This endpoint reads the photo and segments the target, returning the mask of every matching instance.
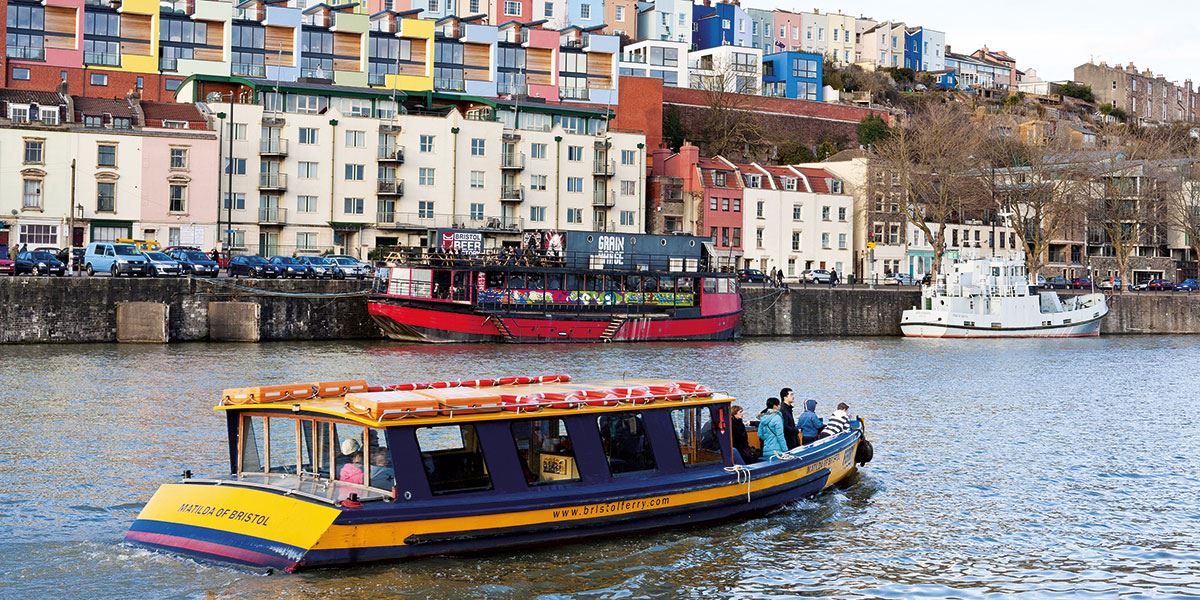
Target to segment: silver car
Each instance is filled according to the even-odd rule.
[[[149,263],[149,271],[152,276],[167,277],[176,277],[182,275],[182,268],[179,262],[165,253],[156,251],[148,251],[143,253]]]
[[[371,277],[373,273],[373,267],[368,264],[346,256],[327,257],[327,260],[336,265],[344,272],[346,278],[351,278],[366,279]]]

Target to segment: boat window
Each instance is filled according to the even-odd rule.
[[[565,275],[565,282],[564,290],[573,291],[582,289],[581,280],[583,279],[583,275],[573,274],[574,273]]]
[[[676,292],[693,292],[693,278],[678,278],[676,284]]]
[[[563,280],[561,274],[548,274],[546,277],[548,290],[562,290],[563,286],[562,284]]]
[[[624,286],[621,275],[610,275],[608,276],[604,276],[604,280],[603,287],[604,291],[624,291]]]
[[[486,274],[486,287],[500,289],[504,288],[504,272],[490,272]]]
[[[603,275],[587,275],[584,279],[583,289],[590,291],[601,291],[603,288]]]
[[[265,459],[263,446],[261,442],[264,430],[264,417],[243,416],[241,424],[240,440],[241,446],[241,463],[239,472],[263,472]]]
[[[564,421],[560,419],[533,419],[513,422],[511,429],[526,481],[530,484],[550,483],[579,480],[580,476],[577,467],[572,444]]]
[[[656,465],[641,412],[624,413],[598,416],[598,424],[602,443],[612,475],[616,475],[650,470],[654,470]]]
[[[335,425],[336,454],[337,480],[364,485],[363,473],[364,457],[363,441],[364,427],[339,423]]]
[[[542,274],[535,273],[527,274],[527,287],[531,290],[545,290],[545,282]]]
[[[298,459],[297,452],[297,428],[300,422],[294,418],[267,418],[267,429],[269,437],[269,452],[268,456],[269,472],[293,474],[297,472]]]
[[[330,468],[334,461],[334,447],[331,441],[333,424],[328,422],[320,421],[306,423],[304,427],[304,463],[303,470],[307,473],[326,479],[332,479]]]
[[[478,436],[474,424],[423,427],[416,429],[416,436],[431,492],[435,495],[492,489],[492,484]]]
[[[661,291],[658,277],[653,275],[647,275],[643,276],[642,287],[643,291],[652,293]]]
[[[508,289],[514,289],[518,290],[522,289],[526,289],[526,279],[524,274],[520,273],[513,273],[509,275],[508,282],[509,282]]]
[[[703,281],[703,291],[706,293],[717,293],[717,278],[705,278]]]
[[[679,445],[682,459],[685,466],[697,466],[722,462],[723,458],[717,432],[714,427],[710,408],[705,406],[675,409],[671,411],[671,418]]]
[[[367,429],[368,440],[366,461],[370,466],[370,473],[369,486],[380,489],[390,490],[395,487],[395,475],[392,463],[390,450],[387,445],[386,435],[383,435],[381,431],[374,429]]]

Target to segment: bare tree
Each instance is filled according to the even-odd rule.
[[[754,151],[767,147],[767,132],[756,110],[760,64],[756,63],[748,64],[722,60],[712,56],[701,57],[692,75],[691,87],[704,91],[705,106],[698,124],[693,130],[703,136],[701,141],[705,154],[710,155],[743,156],[748,148]]]
[[[922,232],[934,249],[930,273],[935,276],[939,273],[946,248],[946,225],[978,212],[983,207],[984,187],[981,181],[978,156],[981,149],[981,137],[968,112],[955,103],[927,102],[911,119],[894,129],[890,137],[876,146],[875,155],[883,168],[899,178],[903,194],[903,210],[906,220]]]

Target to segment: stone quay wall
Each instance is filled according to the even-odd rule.
[[[227,341],[254,341],[380,339],[382,333],[369,316],[362,294],[371,284],[362,281],[145,279],[68,277],[64,278],[0,277],[0,344],[45,343]],[[750,286],[743,289],[744,309],[741,333],[742,337],[772,336],[823,337],[860,336],[898,336],[901,313],[920,301],[916,288],[796,287],[786,291]],[[1110,295],[1110,312],[1101,329],[1104,334],[1200,334],[1200,293],[1145,292]]]

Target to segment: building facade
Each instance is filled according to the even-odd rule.
[[[690,47],[692,40],[692,2],[685,0],[652,0],[654,1],[639,4],[638,23],[638,34],[640,40],[666,40],[686,43]]]
[[[817,53],[794,52],[768,54],[763,57],[763,95],[824,102],[823,69],[823,57]]]
[[[1197,92],[1191,80],[1185,80],[1182,84],[1170,81],[1161,75],[1156,75],[1148,70],[1138,71],[1134,64],[1110,66],[1102,62],[1082,64],[1074,69],[1074,80],[1092,88],[1097,104],[1119,108],[1138,122],[1152,123],[1187,122],[1200,122],[1200,115],[1197,111]]]
[[[914,27],[906,30],[905,41],[904,66],[909,69],[919,72],[940,72],[946,68],[945,57],[945,33],[923,27]]]
[[[703,0],[703,3],[692,5],[692,50],[699,50],[722,46],[752,46],[749,15],[735,2]]]

